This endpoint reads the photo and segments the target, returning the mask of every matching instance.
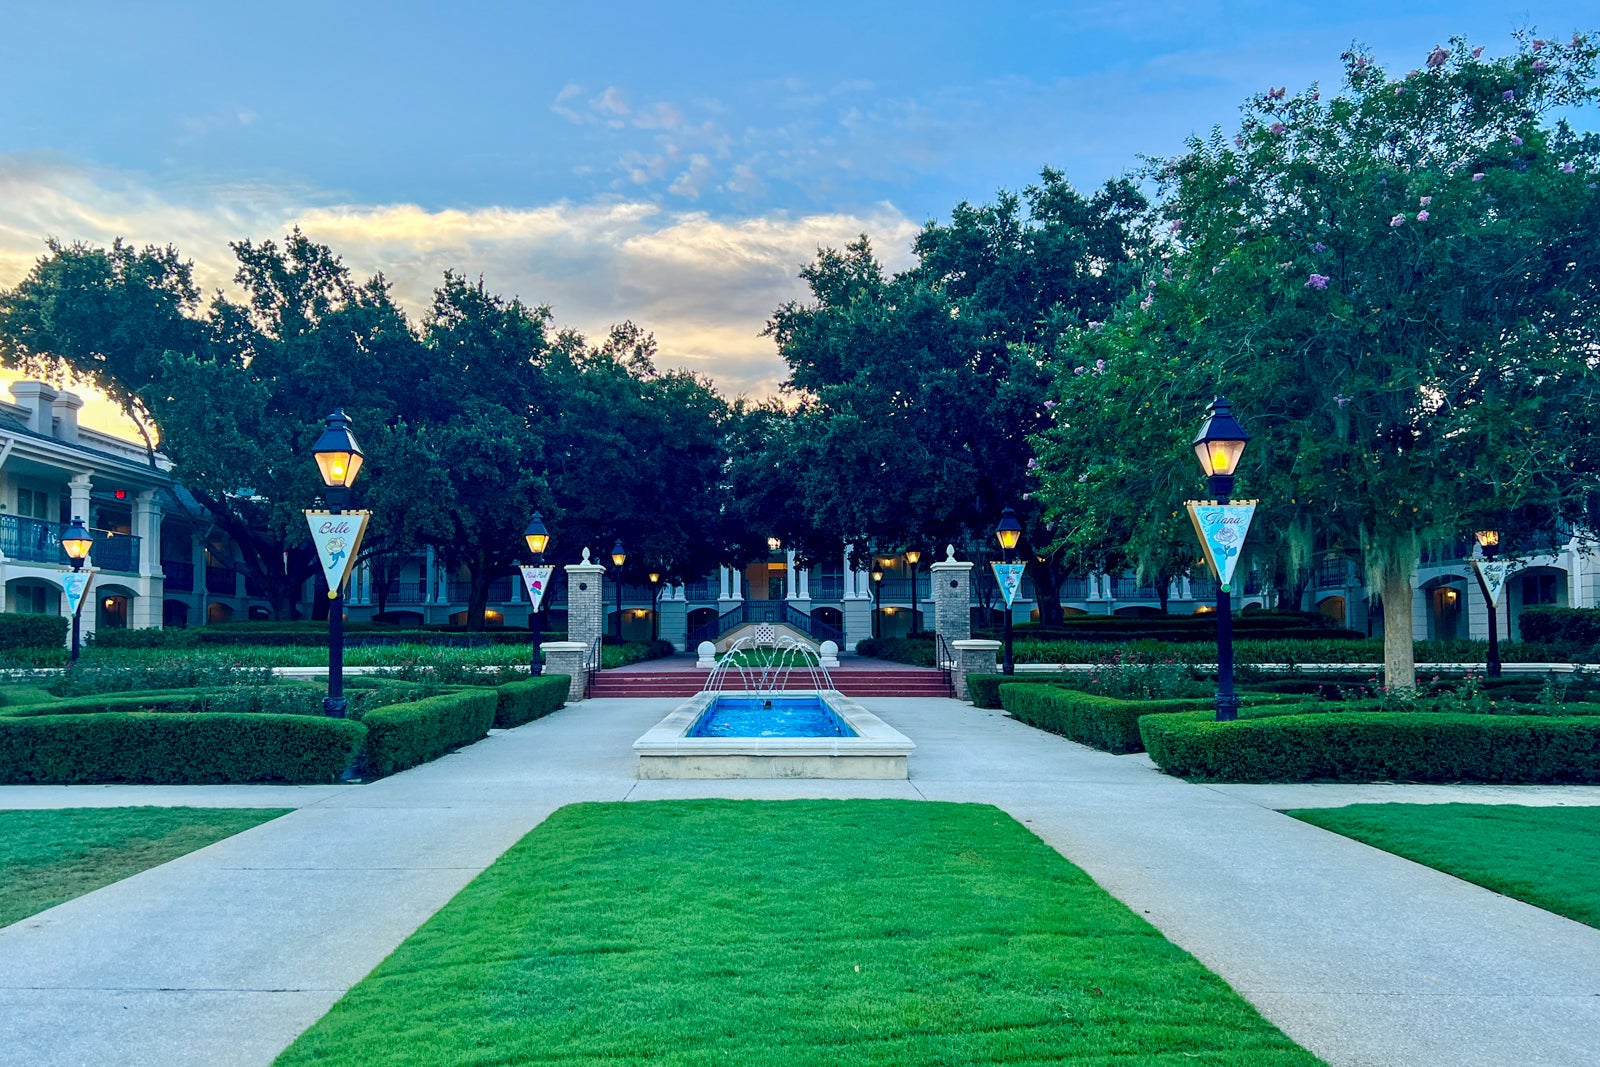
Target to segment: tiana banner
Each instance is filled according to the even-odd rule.
[[[323,511],[306,511],[306,515],[315,549],[327,579],[330,599],[342,590],[360,546],[371,513],[366,511],[353,511],[336,514]]]
[[[520,569],[530,599],[531,609],[536,612],[540,610],[543,597],[548,588],[554,566],[521,565]]]
[[[1510,561],[1484,560],[1474,560],[1480,580],[1492,606],[1498,606],[1498,600],[1506,585],[1507,580],[1512,565]]]
[[[80,610],[96,570],[91,568],[83,571],[68,572],[62,575],[62,580],[70,615],[76,616]]]
[[[1017,563],[991,563],[1006,607],[1011,608],[1019,590],[1025,570],[1025,564]]]
[[[1256,506],[1254,500],[1233,504],[1203,503],[1191,501],[1186,506],[1200,541],[1207,561],[1216,575],[1224,592],[1229,590]]]

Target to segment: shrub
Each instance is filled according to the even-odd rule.
[[[1052,687],[1026,684],[1005,684],[1000,687],[1001,702],[1006,711],[1019,720],[1077,742],[1117,754],[1143,751],[1144,746],[1139,731],[1139,717],[1193,711],[1207,706],[1207,702],[1199,699],[1131,700]]]
[[[42,649],[61,650],[66,642],[69,623],[66,618],[52,615],[7,612],[0,614],[0,651],[9,651],[23,649]]]
[[[914,638],[871,638],[858,642],[856,650],[860,655],[930,668],[936,666],[937,660],[936,644],[931,633]]]
[[[1531,642],[1566,643],[1588,647],[1600,642],[1600,609],[1587,608],[1529,607],[1521,613],[1518,624],[1524,641]]]
[[[515,727],[545,716],[564,706],[571,682],[570,676],[553,674],[497,686],[495,691],[497,702],[493,722],[494,727],[503,729]]]
[[[1067,689],[1077,689],[1080,681],[1075,675],[1014,675],[969,673],[966,678],[969,697],[975,706],[982,708],[1001,708],[1000,686],[1004,684],[1026,685]]]
[[[202,688],[219,689],[243,685],[264,686],[273,683],[271,667],[238,667],[204,657],[178,657],[161,664],[151,666],[110,667],[78,666],[48,683],[46,687],[58,696],[82,696],[105,693]]]
[[[362,769],[367,775],[382,776],[427,762],[453,749],[478,740],[486,735],[494,720],[498,701],[494,691],[486,688],[472,688],[436,695],[412,702],[382,706],[366,713],[361,721],[368,731]]]
[[[1200,780],[1252,782],[1325,780],[1370,781],[1600,782],[1600,720],[1593,718],[1374,711],[1339,711],[1320,714],[1288,714],[1218,723],[1205,714],[1146,716],[1139,724],[1145,746],[1154,762],[1169,774]]]
[[[358,752],[366,730],[360,723],[320,717],[253,714],[117,713],[0,717],[0,782],[15,783],[141,782],[151,783],[326,782],[337,780]]]

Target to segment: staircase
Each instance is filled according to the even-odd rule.
[[[943,675],[936,669],[902,668],[888,669],[850,668],[830,670],[830,674],[839,691],[850,697],[911,697],[944,698],[950,695]],[[709,671],[619,669],[597,672],[589,696],[596,698],[639,698],[690,697],[702,691]],[[794,690],[810,688],[810,679],[802,672],[796,671],[787,678],[784,688]],[[735,676],[729,678],[729,687],[739,684]]]

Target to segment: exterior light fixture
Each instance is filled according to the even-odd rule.
[[[542,520],[541,514],[536,511],[530,520],[524,532],[524,538],[528,548],[536,560],[544,554],[548,546],[550,535]]]
[[[541,514],[536,510],[524,530],[524,539],[536,566],[542,564],[542,558],[549,546],[551,535],[542,520]],[[531,637],[530,678],[542,675],[542,656],[541,652],[543,597],[541,593],[538,607],[530,611],[529,626]]]
[[[616,641],[619,647],[622,643],[622,571],[627,559],[627,555],[620,537],[616,541],[611,552],[611,558],[617,570],[617,574],[614,583],[616,591]]]
[[[324,483],[330,489],[350,489],[364,461],[364,456],[349,428],[349,420],[341,408],[328,415],[326,427],[311,450]]]
[[[1475,567],[1487,609],[1488,631],[1488,647],[1485,672],[1488,677],[1502,677],[1502,668],[1499,647],[1498,620],[1498,609],[1480,561]],[[1500,531],[1493,529],[1475,531],[1475,538],[1479,544],[1483,561],[1493,561],[1500,554]],[[1500,576],[1502,584],[1504,577],[1503,572]],[[1509,627],[1509,610],[1508,606],[1508,631]]]
[[[1207,411],[1207,417],[1193,443],[1196,454],[1207,477],[1210,490],[1220,503],[1225,503],[1232,490],[1234,476],[1250,435],[1232,414],[1230,402],[1224,397],[1216,396]]]
[[[75,516],[70,524],[64,528],[59,536],[59,543],[69,560],[74,574],[81,571],[94,543],[94,537],[82,518]],[[81,652],[81,615],[82,601],[80,598],[77,610],[72,613],[71,631],[70,662],[76,664]],[[87,593],[87,581],[82,593]]]

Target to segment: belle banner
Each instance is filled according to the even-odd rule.
[[[555,567],[549,566],[521,565],[520,569],[530,600],[531,610],[535,612],[541,610],[542,600],[548,588]]]
[[[84,571],[68,572],[62,575],[62,580],[70,615],[75,616],[80,611],[88,589],[96,572],[93,568]]]
[[[324,511],[306,511],[306,515],[315,549],[327,579],[330,599],[343,588],[361,544],[370,516],[368,511],[353,511],[336,514]]]
[[[1217,504],[1192,501],[1187,503],[1187,509],[1200,541],[1206,558],[1224,591],[1229,591],[1256,506],[1254,500],[1233,504]]]
[[[1492,606],[1498,606],[1498,600],[1506,585],[1511,567],[1511,561],[1485,560],[1474,560],[1480,580]]]
[[[1025,570],[1025,564],[1015,563],[991,563],[1006,607],[1011,608],[1019,590]]]

